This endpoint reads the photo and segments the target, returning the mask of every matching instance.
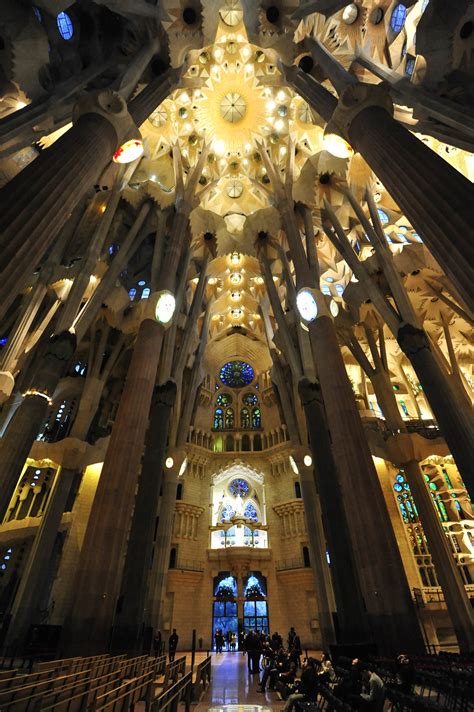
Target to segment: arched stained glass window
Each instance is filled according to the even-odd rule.
[[[256,406],[258,403],[258,398],[255,394],[251,393],[247,393],[243,396],[242,401],[245,405],[252,406]]]
[[[261,426],[261,413],[260,408],[256,407],[252,409],[252,427],[255,428],[260,428]]]
[[[234,415],[234,411],[233,408],[227,408],[225,412],[225,427],[228,428],[233,428],[235,423]]]
[[[388,215],[385,211],[380,208],[377,208],[377,211],[381,224],[384,225],[388,224],[389,220],[389,216]]]
[[[401,469],[400,472],[396,475],[393,487],[398,496],[396,496],[403,519],[406,524],[418,522],[419,520],[419,516],[414,502],[411,496],[410,487],[406,481],[404,472]]]
[[[63,11],[57,15],[57,24],[58,30],[61,36],[65,40],[69,40],[73,37],[74,29],[72,21],[70,17],[67,13]]]
[[[232,361],[227,363],[221,368],[219,376],[223,384],[233,388],[241,388],[250,385],[254,379],[255,376],[253,368],[248,363],[241,361]]]
[[[245,407],[241,409],[240,418],[240,427],[245,429],[250,428],[251,424],[250,417],[250,413],[249,409]]]
[[[241,478],[237,478],[232,480],[229,486],[229,490],[232,495],[236,496],[244,496],[248,493],[250,488],[248,482]]]
[[[230,394],[226,393],[222,393],[217,396],[216,403],[218,406],[222,406],[225,407],[230,406],[232,403],[232,397]]]
[[[255,522],[259,521],[258,520],[258,513],[256,508],[253,504],[252,502],[248,502],[244,510],[244,517],[249,520]]]
[[[223,429],[224,425],[224,413],[222,408],[219,407],[215,409],[214,420],[214,428],[217,429]]]
[[[151,288],[144,288],[142,294],[141,299],[148,299],[150,295],[151,290],[149,289]]]

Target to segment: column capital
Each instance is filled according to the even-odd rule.
[[[177,391],[177,386],[175,382],[170,379],[163,384],[156,385],[154,389],[151,408],[160,407],[165,407],[172,408],[175,402]]]
[[[426,349],[430,351],[429,341],[425,331],[414,326],[412,324],[406,323],[399,328],[397,334],[397,341],[401,349],[409,358],[415,355],[419,352]]]
[[[77,123],[81,116],[88,114],[96,114],[107,120],[115,130],[118,146],[132,131],[139,136],[139,132],[133,119],[128,110],[126,101],[118,93],[108,89],[84,93],[78,100],[74,106],[72,115],[73,123]]]
[[[391,115],[393,115],[393,103],[390,97],[388,87],[382,84],[376,84],[356,83],[348,86],[341,92],[338,103],[333,114],[332,119],[343,134],[344,138],[350,141],[350,131],[351,125],[356,116],[366,109],[375,106],[383,108]]]

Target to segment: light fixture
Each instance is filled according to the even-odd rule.
[[[217,279],[214,277],[210,277],[208,280],[208,284],[212,286],[216,284],[217,283]]]
[[[305,455],[303,459],[304,464],[306,467],[310,467],[312,465],[313,461],[311,456],[309,455]]]
[[[167,459],[166,457],[165,465],[167,469],[171,469],[173,467],[174,463],[174,461],[172,457],[168,457]]]
[[[236,272],[235,272],[230,275],[230,282],[235,285],[240,284],[242,280],[242,275]]]
[[[174,314],[176,303],[174,295],[170,292],[164,289],[159,295],[156,303],[155,312],[155,317],[158,322],[164,325],[170,322]]]
[[[314,290],[307,288],[303,288],[298,292],[296,300],[298,311],[302,319],[307,322],[311,322],[316,319],[318,312],[316,297]]]
[[[233,252],[231,258],[231,263],[235,265],[238,265],[240,261],[240,257],[239,253],[235,252]]]
[[[139,158],[143,154],[144,150],[143,142],[141,138],[134,138],[124,142],[116,151],[113,156],[113,162],[121,164],[127,164],[132,162]]]
[[[323,148],[335,157],[343,159],[351,157],[354,152],[351,146],[340,134],[339,130],[333,121],[329,121],[325,129],[323,137]]]

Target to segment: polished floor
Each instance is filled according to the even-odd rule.
[[[282,709],[284,705],[273,691],[267,691],[263,694],[256,691],[259,683],[259,675],[251,675],[247,668],[247,657],[241,653],[230,653],[212,654],[212,682],[195,710],[199,712],[275,712]]]

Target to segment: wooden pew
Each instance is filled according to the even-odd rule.
[[[192,673],[189,672],[153,700],[148,700],[147,710],[150,712],[176,712],[180,702],[184,702],[185,708],[185,712],[189,712],[191,703],[192,685]]]
[[[141,701],[145,701],[150,698],[154,672],[151,671],[147,673],[126,681],[102,695],[98,695],[90,709],[96,712],[124,712],[133,709],[133,705]]]
[[[40,703],[43,697],[48,693],[56,691],[90,679],[90,671],[86,670],[80,672],[59,676],[60,677],[53,676],[45,680],[40,680],[29,684],[18,686],[14,686],[4,691],[0,695],[0,710],[3,712],[27,712],[38,709]]]
[[[120,671],[117,669],[104,675],[90,679],[85,687],[80,682],[69,689],[67,697],[63,694],[55,695],[55,693],[45,695],[41,703],[41,712],[82,712],[88,710],[93,709],[96,702],[97,697],[102,697],[121,685],[122,681],[120,675]]]
[[[54,675],[54,671],[47,671],[35,673],[16,673],[11,670],[9,671],[10,677],[6,677],[0,678],[0,694],[5,691],[13,687],[18,687],[37,682],[51,679]]]
[[[157,697],[168,688],[168,687],[176,682],[180,676],[184,676],[186,671],[186,659],[184,656],[172,662],[167,664],[163,673],[155,678],[154,683],[154,696]]]
[[[122,678],[132,678],[137,677],[142,674],[144,666],[149,657],[148,655],[144,655],[136,657],[125,659],[121,661],[119,666],[122,673]]]
[[[193,702],[198,702],[207,688],[211,681],[211,658],[209,655],[206,659],[199,663],[193,676],[192,696]]]

